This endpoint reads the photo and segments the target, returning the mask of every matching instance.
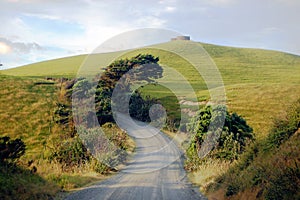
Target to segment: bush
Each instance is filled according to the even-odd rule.
[[[90,160],[90,155],[87,150],[78,137],[74,137],[74,138],[67,139],[57,146],[57,150],[50,155],[50,160],[54,160],[62,164],[62,170],[64,171],[70,169],[74,167],[79,167],[86,163]]]
[[[270,150],[275,147],[276,148],[277,148],[292,135],[300,128],[300,99],[294,103],[288,110],[287,115],[284,119],[276,119],[273,124],[274,124],[273,128],[268,136],[266,141],[264,145],[264,151],[266,151]]]
[[[239,186],[236,184],[231,184],[233,185],[229,185],[227,188],[225,196],[226,195],[227,196],[231,196],[238,193],[239,189]]]
[[[111,167],[109,167],[105,164],[97,161],[95,165],[94,166],[94,171],[101,174],[105,174],[109,172],[110,168]]]
[[[132,95],[129,102],[129,110],[130,116],[138,120],[145,122],[150,122],[151,120],[149,115],[149,111],[152,105],[156,103],[156,100],[152,99],[148,96],[145,98],[142,97],[140,92],[137,91],[132,94]]]
[[[217,144],[212,149],[208,156],[219,159],[234,160],[238,158],[238,155],[244,152],[246,146],[249,141],[253,139],[253,135],[251,127],[247,125],[246,121],[241,117],[235,113],[229,114],[224,106],[217,106],[213,109],[210,105],[201,109],[191,121],[187,126],[188,131],[192,134],[192,138],[189,146],[187,150],[187,157],[186,168],[190,170],[195,170],[200,161],[198,154],[201,148],[204,141],[206,137],[218,138],[217,141],[210,142]],[[209,131],[209,127],[211,123],[218,124],[222,125],[222,120],[225,116],[225,121],[224,125],[220,131],[220,127],[212,127],[211,133]],[[215,137],[213,136],[220,133],[219,137]]]
[[[282,174],[281,174],[273,179],[271,179],[265,195],[266,200],[274,200],[278,199],[285,200],[296,199],[300,199],[300,170],[296,164],[296,167],[292,168],[290,167],[285,169]]]
[[[102,74],[97,85],[95,93],[95,106],[99,123],[102,125],[108,122],[113,122],[111,106],[112,94],[118,82],[119,86],[119,94],[122,99],[126,93],[132,93],[131,86],[132,82],[137,81],[155,82],[152,80],[162,77],[162,68],[157,63],[160,59],[149,54],[143,55],[140,54],[136,56],[129,59],[123,59],[117,60],[108,66]],[[146,108],[142,108],[140,114],[132,114],[146,121],[150,119],[147,117],[148,113],[145,113]],[[134,105],[148,106],[147,101],[143,102],[139,96],[131,98],[143,104],[131,104]],[[119,102],[112,102],[117,107],[119,112],[124,112],[123,105],[119,105]],[[129,72],[133,69],[135,69],[135,73],[133,74]]]
[[[7,137],[0,137],[0,164],[9,163],[13,164],[14,163],[22,156],[25,154],[26,145],[24,143],[21,139],[17,139],[13,140],[6,136]]]

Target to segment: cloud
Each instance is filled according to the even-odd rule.
[[[44,49],[38,44],[36,43],[29,43],[17,42],[13,42],[5,38],[0,38],[0,52],[2,49],[3,54],[12,53],[23,54],[27,54],[33,51],[39,51]]]
[[[283,49],[289,51],[299,51],[300,44],[298,39],[300,32],[298,24],[300,4],[298,0],[268,0],[264,1],[254,0],[193,0],[189,1],[177,0],[140,1],[136,0],[129,1],[123,0],[107,1],[85,0],[67,0],[63,1],[39,0],[1,0],[0,4],[1,10],[0,14],[1,28],[0,38],[4,38],[9,41],[0,41],[9,46],[11,51],[20,56],[23,54],[32,56],[26,57],[28,63],[44,58],[49,59],[55,56],[62,57],[70,54],[89,53],[109,38],[126,31],[138,28],[163,28],[175,30],[191,36],[195,40],[220,44],[232,45],[241,44],[247,47],[254,47],[257,43],[268,48]],[[4,47],[2,43],[0,52],[7,52]]]
[[[205,4],[216,6],[228,6],[234,4],[238,2],[238,0],[203,0],[205,1],[201,1]]]
[[[46,51],[48,54],[47,50],[36,43],[16,42],[0,37],[0,47],[1,63],[3,64],[2,68],[9,68],[34,62],[41,61],[42,56]]]
[[[85,53],[76,51],[70,52],[66,49],[58,48],[60,47],[42,46],[39,44],[34,42],[30,42],[12,41],[6,38],[0,37],[0,62],[3,64],[2,69],[4,68],[6,69],[23,65],[29,64],[35,62],[40,62],[40,61],[52,59],[64,56],[77,54],[80,53]]]
[[[294,6],[299,6],[300,4],[299,0],[275,0],[275,2],[277,2],[283,5]]]
[[[107,39],[115,35],[134,28],[153,27],[163,27],[166,22],[160,15],[164,12],[173,12],[175,8],[169,5],[165,11],[166,6],[155,3],[156,2],[146,1],[141,4],[137,1],[128,2],[119,0],[113,2],[105,1],[102,2],[89,0],[82,1],[78,0],[72,1],[39,1],[37,0],[33,3],[21,1],[17,3],[2,2],[2,7],[6,8],[6,14],[0,14],[0,20],[5,22],[2,27],[5,31],[1,34],[10,40],[17,37],[21,41],[35,42],[45,46],[54,45],[74,51],[87,49],[90,51]],[[81,27],[81,32],[73,30],[74,26]],[[53,24],[61,23],[63,27],[59,28]],[[62,34],[69,30],[69,34]]]

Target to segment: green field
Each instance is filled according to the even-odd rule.
[[[220,71],[226,90],[227,101],[230,111],[238,112],[248,120],[250,125],[254,127],[255,134],[264,135],[268,132],[270,124],[273,118],[277,116],[292,102],[296,100],[300,91],[300,56],[274,51],[257,49],[237,48],[213,45],[201,43]],[[151,46],[146,48],[129,51],[103,54],[98,54],[88,57],[88,62],[84,62],[87,57],[86,55],[64,58],[37,63],[17,68],[2,71],[3,74],[18,76],[43,77],[61,76],[68,77],[75,77],[83,62],[85,65],[85,70],[95,73],[99,71],[114,58],[119,57],[130,57],[140,53],[149,53],[160,58],[159,64],[169,67],[164,69],[164,77],[158,81],[159,83],[176,87],[176,91],[187,99],[193,96],[186,92],[186,87],[178,78],[176,71],[184,77],[194,89],[199,101],[204,100],[209,100],[210,97],[205,83],[199,74],[191,65],[191,64],[179,56],[169,51],[161,50],[166,48],[179,50],[185,48],[188,41],[174,41]],[[163,87],[150,85],[142,89],[145,93],[155,97],[161,98],[166,107],[170,112],[174,112],[174,95]],[[191,48],[187,50],[192,54],[195,49]]]
[[[152,84],[141,88],[144,94],[159,98],[171,115],[179,117],[178,102],[183,99],[191,103],[199,100],[204,106],[210,99],[209,91],[203,79],[190,63],[176,54],[169,51],[161,50],[166,48],[178,50],[185,49],[188,41],[173,41],[140,49],[129,51],[90,55],[83,55],[58,59],[36,63],[12,69],[0,71],[0,120],[1,134],[12,138],[21,137],[27,146],[26,154],[21,161],[25,163],[32,158],[38,169],[38,175],[59,185],[71,188],[80,186],[92,181],[99,180],[94,176],[87,175],[79,178],[69,174],[61,174],[55,165],[50,166],[43,158],[49,154],[49,149],[46,145],[56,140],[65,133],[63,129],[55,123],[53,118],[56,107],[56,103],[59,99],[59,83],[44,79],[48,77],[62,77],[73,78],[77,76],[85,75],[89,73],[95,74],[100,72],[115,58],[131,57],[141,53],[149,53],[160,58],[159,64],[164,68],[163,77],[157,80],[158,84]],[[257,139],[263,139],[269,133],[272,123],[275,118],[284,116],[286,108],[300,97],[300,56],[274,51],[257,49],[235,48],[201,43],[216,65],[222,77],[225,88],[228,108],[230,112],[236,112],[247,120],[248,124],[253,127]],[[45,185],[50,188],[49,195],[58,191],[57,187]],[[178,99],[167,87],[174,88],[179,95]],[[195,106],[181,105],[185,109],[195,109]],[[195,49],[191,48],[186,51],[192,55]],[[192,86],[193,91],[188,90],[188,85]],[[37,192],[40,188],[33,189],[33,193]],[[182,77],[188,81],[184,85]],[[37,176],[37,184],[42,180]],[[196,95],[196,99],[192,97],[194,92]],[[211,169],[212,164],[207,169]],[[84,68],[80,67],[84,64]]]
[[[55,107],[56,98],[56,86],[53,84],[46,84],[51,82],[42,79],[5,76],[0,76],[0,119],[1,135],[7,135],[13,138],[22,136],[21,137],[27,145],[27,152],[30,157],[34,155],[33,159],[42,155],[40,150],[43,149],[43,142],[49,137],[54,126],[52,118]]]

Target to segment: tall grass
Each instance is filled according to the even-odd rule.
[[[0,76],[0,119],[1,135],[7,135],[13,138],[18,137],[22,138],[27,145],[27,156],[33,156],[34,159],[42,155],[46,139],[52,133],[52,129],[54,125],[52,118],[55,105],[55,93],[56,89],[54,85],[35,85],[35,82],[39,81],[39,79],[33,79],[17,77]]]
[[[220,176],[209,186],[207,191],[211,190],[216,191],[223,190],[225,195],[220,199],[244,199],[252,190],[252,198],[259,199],[299,199],[300,195],[300,176],[299,161],[300,129],[299,125],[300,119],[299,115],[300,107],[300,99],[289,108],[287,115],[275,121],[273,127],[266,138],[259,140],[251,146],[236,164],[232,166],[227,172]]]
[[[54,161],[49,162],[49,157],[55,151],[54,147],[65,138],[67,138],[69,133],[60,125],[54,122],[54,113],[57,108],[56,102],[64,95],[63,90],[59,90],[60,84],[40,78],[17,77],[0,75],[0,135],[12,138],[21,138],[26,145],[26,153],[19,161],[20,171],[9,173],[0,169],[0,178],[1,186],[0,199],[13,198],[26,199],[30,199],[30,195],[33,195],[31,199],[35,199],[47,198],[41,195],[48,195],[52,196],[57,193],[60,189],[69,190],[97,181],[102,180],[108,176],[94,173],[95,163],[91,162],[67,172],[62,170],[62,165]],[[129,140],[129,144],[132,152],[134,143]],[[8,193],[2,192],[7,190]]]

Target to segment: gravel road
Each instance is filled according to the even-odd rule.
[[[146,126],[142,123],[135,122],[127,117],[122,116],[118,116],[118,125],[132,136],[136,143],[136,153],[123,170],[111,178],[89,187],[73,193],[67,196],[66,200],[100,200],[104,199],[117,200],[160,200],[164,199],[177,200],[198,200],[196,199],[202,200],[206,199],[203,195],[198,192],[197,188],[193,188],[191,184],[188,181],[183,166],[181,156],[182,154],[178,147],[166,136],[155,128],[150,126]]]

